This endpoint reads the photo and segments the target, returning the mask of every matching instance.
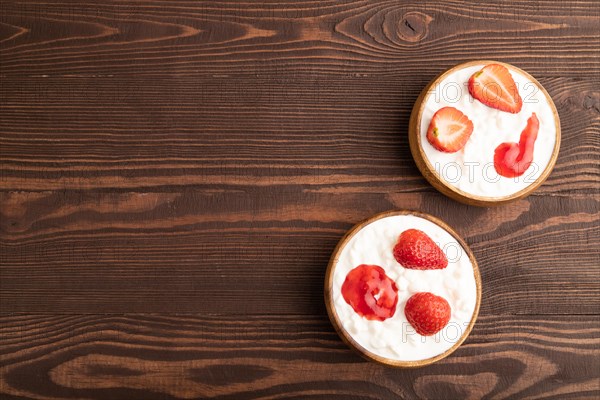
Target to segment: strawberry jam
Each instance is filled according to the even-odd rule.
[[[510,142],[501,143],[495,150],[494,159],[494,167],[499,175],[510,178],[520,176],[524,174],[531,164],[533,159],[534,144],[537,138],[539,127],[539,122],[535,113],[528,119],[525,129],[521,132],[520,143]]]
[[[350,271],[346,277],[341,289],[342,294],[345,300],[354,310],[359,315],[369,320],[377,320],[382,321],[393,316],[396,310],[396,306],[398,298],[397,294],[398,290],[395,282],[386,275],[384,270],[379,266],[362,264]]]

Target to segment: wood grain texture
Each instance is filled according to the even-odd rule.
[[[337,190],[374,193],[411,192],[431,189],[415,167],[408,147],[407,130],[411,108],[419,93],[433,76],[421,74],[416,77],[406,76],[390,78],[335,78],[294,75],[277,78],[209,78],[197,77],[148,79],[115,77],[87,78],[62,77],[6,79],[0,90],[3,99],[0,129],[1,183],[5,189],[30,191],[74,189],[167,190],[184,186],[236,187],[250,183],[263,186],[297,184],[319,190]],[[596,78],[566,78],[541,79],[556,103],[562,120],[563,142],[556,167],[546,183],[535,192],[568,195],[575,193],[598,193],[595,188],[600,180],[600,97]]]
[[[576,0],[563,4],[549,0],[532,2],[521,0],[500,3],[490,0],[475,3],[460,1],[427,2],[417,1],[303,1],[290,4],[273,0],[254,4],[231,1],[209,1],[200,3],[172,1],[119,2],[113,1],[98,3],[90,0],[73,2],[3,1],[3,73],[13,75],[47,74],[87,74],[118,75],[207,73],[263,74],[275,71],[306,71],[339,74],[362,74],[435,73],[466,58],[493,59],[502,58],[534,74],[543,73],[584,76],[600,72],[597,42],[597,23],[600,13],[597,2]],[[551,57],[554,62],[539,63]]]
[[[594,0],[542,1],[292,1],[72,1],[0,1],[0,398],[19,399],[323,398],[360,399],[599,398],[600,344],[600,90],[599,2]],[[483,288],[480,317],[470,338],[452,356],[423,370],[396,371],[365,362],[344,346],[327,320],[322,292],[325,269],[333,248],[348,228],[380,211],[412,208],[442,218],[466,239],[480,264]],[[499,209],[477,209],[455,203],[428,186],[411,159],[407,136],[409,113],[421,89],[442,70],[477,57],[509,62],[533,74],[551,94],[562,120],[562,145],[555,170],[533,196]]]
[[[22,312],[211,312],[216,309],[230,313],[308,313],[323,312],[322,288],[326,266],[336,243],[354,223],[381,211],[397,208],[415,209],[441,217],[464,237],[478,259],[484,284],[482,311],[500,313],[597,313],[600,308],[599,251],[599,199],[588,196],[573,198],[534,196],[499,209],[479,209],[461,205],[436,193],[369,195],[306,192],[296,187],[259,187],[238,191],[195,191],[160,193],[16,192],[0,195],[2,214],[2,259],[1,302],[10,310]]]
[[[211,397],[221,399],[329,398],[350,399],[420,398],[435,399],[530,398],[593,399],[600,395],[600,382],[597,375],[600,368],[600,320],[594,316],[488,316],[480,318],[468,340],[452,356],[426,368],[411,370],[394,370],[365,361],[342,344],[325,316],[266,316],[242,317],[185,315],[181,316],[131,315],[115,316],[95,315],[18,315],[1,318],[0,390],[2,394],[25,399],[54,398],[170,399]]]

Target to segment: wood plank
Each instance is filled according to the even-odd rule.
[[[27,76],[40,75],[186,74],[201,71],[210,74],[269,74],[275,71],[339,74],[412,74],[422,71],[433,74],[460,61],[473,58],[498,58],[519,65],[532,73],[588,76],[600,73],[597,40],[597,28],[600,6],[596,0],[574,0],[563,4],[548,0],[532,3],[526,0],[505,2],[486,0],[475,3],[451,0],[439,2],[404,1],[303,1],[292,4],[276,1],[243,4],[233,1],[210,1],[199,3],[179,1],[117,2],[80,1],[75,2],[3,1],[1,10],[2,26],[2,74]]]
[[[116,398],[143,399],[204,398],[210,396],[220,399],[328,398],[351,399],[433,399],[530,398],[591,399],[600,397],[600,321],[597,316],[513,316],[491,315],[480,318],[468,340],[450,357],[426,368],[410,370],[395,370],[364,361],[341,342],[325,316],[269,316],[243,317],[194,315],[176,316],[148,315],[26,315],[4,315],[0,320],[0,394],[26,399]]]
[[[351,226],[375,213],[397,208],[421,210],[442,218],[464,236],[479,260],[483,281],[483,313],[536,313],[597,314],[600,307],[599,253],[597,245],[600,240],[598,196],[565,197],[533,196],[506,207],[481,209],[461,205],[436,193],[362,194],[311,192],[293,186],[248,186],[239,191],[208,191],[188,190],[177,193],[16,192],[0,193],[1,261],[0,299],[3,310],[14,312],[208,312],[243,314],[311,314],[324,312],[322,290],[325,268],[335,244]]]
[[[143,0],[75,1],[9,0],[0,2],[0,399],[179,399],[212,397],[222,399],[490,399],[513,398],[600,399],[600,92],[600,49],[598,39],[600,4],[597,0],[531,1],[320,0],[241,2],[234,0]],[[375,213],[399,208],[417,209],[441,217],[465,237],[479,261],[483,280],[483,300],[479,319],[469,340],[451,357],[421,370],[394,370],[366,362],[343,345],[326,317],[322,294],[325,268],[333,247],[349,227]],[[529,198],[499,209],[481,209],[460,205],[435,192],[418,173],[409,152],[405,131],[413,102],[426,83],[442,70],[475,57],[514,63],[537,77],[554,98],[562,120],[563,140],[557,166],[547,183]]]
[[[0,189],[23,191],[81,189],[155,190],[162,191],[185,186],[237,187],[251,183],[263,186],[295,183],[316,190],[338,190],[368,193],[410,192],[432,190],[417,170],[410,154],[406,132],[412,104],[431,76],[421,74],[414,77],[409,75],[391,79],[367,77],[354,79],[301,76],[245,79],[184,77],[152,79],[122,77],[84,78],[77,77],[13,78],[5,80],[0,89],[3,101],[0,107]],[[538,190],[538,194],[596,193],[600,175],[600,98],[595,77],[582,78],[549,78],[541,80],[555,100],[562,119],[563,139],[557,166],[547,182]]]

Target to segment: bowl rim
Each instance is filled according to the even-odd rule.
[[[414,368],[426,366],[447,357],[457,349],[468,337],[477,319],[480,307],[482,290],[481,279],[478,265],[473,253],[466,243],[458,233],[444,222],[436,217],[425,213],[411,210],[394,210],[376,214],[352,227],[341,239],[334,250],[328,264],[325,276],[324,297],[328,316],[334,328],[342,340],[352,349],[368,360],[392,367],[399,368]],[[352,335],[345,330],[339,319],[333,300],[333,283],[334,271],[342,251],[351,239],[362,229],[373,222],[384,218],[401,215],[411,215],[425,219],[437,225],[448,232],[463,248],[469,257],[473,268],[477,294],[475,307],[468,325],[456,343],[446,351],[436,356],[421,360],[413,361],[404,361],[392,359],[378,355],[365,348],[353,339]],[[396,312],[403,312],[397,308]]]
[[[525,71],[511,64],[492,60],[474,60],[458,64],[442,72],[426,85],[415,102],[410,116],[408,137],[411,153],[419,170],[429,183],[445,195],[458,201],[466,204],[478,206],[492,206],[504,204],[526,197],[543,184],[553,170],[557,160],[561,141],[561,125],[557,109],[552,99],[544,87],[531,75]],[[544,94],[553,113],[556,130],[555,144],[549,161],[544,170],[536,180],[528,186],[512,194],[505,196],[481,196],[466,192],[454,186],[439,176],[424,153],[421,143],[421,120],[424,107],[431,88],[438,84],[450,74],[458,70],[478,65],[488,65],[491,64],[500,64],[523,75],[537,86],[540,91]]]

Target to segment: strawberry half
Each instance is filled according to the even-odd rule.
[[[440,247],[426,234],[422,231],[415,229],[408,229],[402,233],[393,249],[394,258],[403,266],[408,269],[429,270],[446,268],[448,264],[447,258]]]
[[[444,298],[428,292],[419,292],[409,298],[405,306],[404,312],[408,321],[420,335],[426,336],[430,336],[435,334],[445,327],[449,322],[451,314],[451,308],[449,304]]]
[[[443,107],[434,114],[428,128],[427,137],[430,144],[439,151],[450,153],[457,152],[463,148],[471,135],[473,131],[473,123],[467,116],[457,109],[452,107]]]
[[[473,97],[489,107],[511,113],[516,113],[520,112],[523,104],[516,84],[509,70],[505,66],[498,64],[489,64],[482,69],[471,76],[468,83],[468,88],[469,92]]]

